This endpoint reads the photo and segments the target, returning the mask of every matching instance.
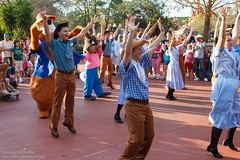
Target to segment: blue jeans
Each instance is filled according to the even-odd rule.
[[[194,68],[196,72],[196,77],[201,78],[199,77],[203,78],[207,78],[206,75],[205,69],[204,66],[204,60],[205,62],[204,58],[194,58]]]

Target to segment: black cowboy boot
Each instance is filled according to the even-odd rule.
[[[238,151],[238,149],[234,146],[233,141],[234,134],[236,130],[236,128],[230,128],[228,132],[227,137],[223,142],[222,145],[227,146],[231,149],[235,151]]]
[[[123,106],[124,105],[118,104],[117,110],[114,116],[115,121],[118,123],[123,123],[123,122],[120,117],[120,112]]]
[[[224,157],[220,154],[219,153],[217,147],[218,142],[221,134],[222,133],[222,129],[219,129],[213,126],[212,128],[211,137],[211,142],[209,146],[207,147],[207,151],[212,153],[213,156],[217,158],[222,158]]]

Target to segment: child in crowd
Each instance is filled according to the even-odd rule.
[[[24,55],[23,66],[23,75],[24,77],[28,77],[28,57],[25,57]]]
[[[166,79],[168,65],[170,62],[170,57],[168,48],[168,44],[163,44],[164,56],[163,70],[162,77],[162,81],[165,81]]]
[[[30,78],[33,73],[35,66],[36,55],[35,54],[31,54],[30,59],[28,62],[28,76],[30,76]]]
[[[106,96],[112,94],[109,92],[104,92],[102,88],[102,85],[98,76],[98,68],[101,64],[99,56],[103,53],[103,52],[100,45],[97,42],[96,38],[94,37],[93,37],[88,38],[90,39],[86,38],[85,43],[85,47],[87,51],[87,54],[85,55],[86,59],[85,72],[85,76],[84,93],[84,99],[86,100],[90,100],[92,101],[96,99],[96,97],[94,96],[92,96],[92,91],[93,89],[98,98],[106,97]]]
[[[161,47],[162,48],[160,44],[159,43],[157,47],[152,55],[151,60],[152,62],[153,74],[152,78],[155,79],[160,79],[160,68],[162,56],[161,55],[161,49],[162,51]],[[150,43],[151,43],[157,38],[155,37],[151,39]]]
[[[185,62],[184,60],[186,71],[187,69],[187,78],[191,77],[192,79],[193,77],[193,53],[192,46],[193,45],[189,44],[188,43],[186,53],[184,54],[185,58]]]
[[[16,80],[18,79],[20,83],[23,83],[24,82],[22,78],[23,70],[23,50],[20,46],[20,41],[18,40],[14,40],[14,49],[13,47],[12,52],[14,60],[15,70],[15,74]]]

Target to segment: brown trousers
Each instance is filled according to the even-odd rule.
[[[74,121],[73,115],[74,107],[74,100],[76,85],[74,73],[70,74],[65,73],[61,73],[57,71],[55,74],[55,92],[52,110],[51,115],[51,128],[56,128],[58,127],[59,119],[60,121],[61,109],[62,102],[64,99],[65,122],[65,123],[69,125],[73,125]]]
[[[102,56],[101,60],[101,64],[102,64],[100,68],[100,82],[103,82],[104,81],[104,77],[106,69],[108,68],[108,84],[112,85],[113,84],[112,81],[113,65],[112,62],[111,57],[108,57]]]
[[[120,160],[144,160],[146,156],[149,151],[155,134],[154,131],[154,122],[152,112],[149,104],[143,104],[135,102],[126,101],[124,105],[125,107],[125,111],[127,119],[128,127],[130,135],[130,137],[128,141],[128,144],[123,154],[119,159]]]

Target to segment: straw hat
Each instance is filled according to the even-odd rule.
[[[34,23],[38,23],[42,21],[43,21],[43,19],[40,13],[38,13],[36,17],[36,22]],[[56,20],[56,16],[52,15],[48,15],[45,17],[52,19],[52,20]]]
[[[143,44],[147,43],[147,40],[143,39],[145,40],[139,40],[133,39],[132,46],[132,48],[136,48],[134,47],[145,45]]]

